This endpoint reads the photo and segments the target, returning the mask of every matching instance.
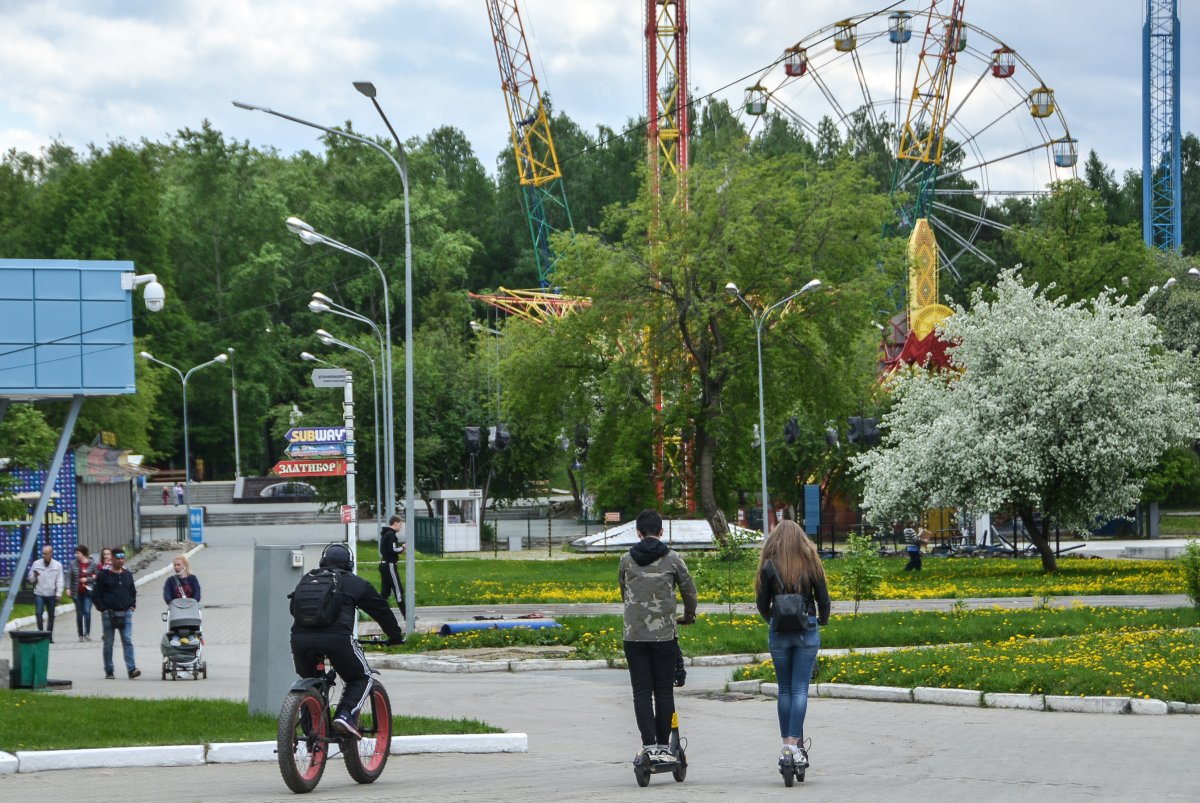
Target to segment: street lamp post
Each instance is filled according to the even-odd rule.
[[[770,508],[768,492],[766,452],[766,440],[762,346],[762,332],[767,319],[771,312],[803,294],[819,288],[821,284],[820,279],[813,279],[799,290],[767,307],[756,312],[744,297],[735,283],[728,282],[725,289],[728,293],[740,300],[750,313],[755,326],[756,336],[758,386],[760,469],[761,481],[762,515],[762,529],[765,538],[770,528]]]
[[[236,350],[232,347],[225,349],[228,356],[228,362],[231,372],[231,383],[232,405],[234,432],[235,460],[235,480],[240,477],[240,443],[238,417],[238,410],[236,384],[236,375],[233,358]]]
[[[375,361],[366,351],[336,338],[323,329],[318,329],[315,334],[324,345],[335,345],[359,354],[366,358],[371,369],[372,377],[372,389],[375,456],[375,505],[377,532],[382,530],[381,514],[383,501],[381,494],[381,467],[379,445],[379,411],[378,388]]]
[[[405,418],[405,464],[406,568],[406,592],[407,628],[410,633],[415,624],[415,603],[414,596],[415,578],[414,533],[411,525],[415,526],[415,477],[413,437],[412,286],[412,248],[408,174],[405,166],[396,160],[388,150],[378,143],[364,137],[295,117],[264,107],[233,101],[235,107],[265,113],[338,136],[359,142],[377,150],[389,160],[398,172],[402,183],[405,224]],[[371,99],[399,145],[401,159],[406,162],[405,150],[376,100],[374,86],[368,82],[355,82],[355,88]],[[389,510],[394,501],[389,499]]]
[[[373,331],[379,344],[380,352],[380,360],[384,363],[382,372],[384,389],[383,413],[384,421],[384,459],[387,469],[384,480],[380,505],[386,497],[388,511],[393,510],[395,497],[394,419],[390,400],[391,376],[388,355],[384,337],[377,324],[370,319],[333,301],[328,296],[315,291],[307,309],[316,314],[330,313],[365,324]]]
[[[192,374],[199,370],[214,364],[225,363],[229,357],[225,354],[221,354],[209,361],[193,367],[185,373],[178,368],[153,356],[150,352],[142,351],[139,355],[144,359],[164,366],[175,372],[181,380],[182,388],[183,419],[185,460],[185,509],[190,517],[190,477],[191,473],[188,422],[187,383]]]
[[[298,235],[305,244],[314,245],[321,244],[368,261],[375,267],[380,277],[383,291],[385,320],[383,330],[385,347],[383,380],[384,386],[384,414],[388,422],[385,454],[389,469],[387,508],[390,517],[395,505],[394,481],[395,467],[392,367],[393,363],[390,320],[390,294],[386,275],[377,261],[363,252],[315,231],[312,226],[296,217],[289,217],[286,222],[288,229]],[[314,294],[314,300],[318,300],[332,311],[338,306],[322,294],[319,299]]]

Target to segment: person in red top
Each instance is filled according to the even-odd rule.
[[[96,573],[96,562],[89,557],[89,548],[81,543],[75,550],[75,561],[72,562],[68,571],[69,578],[65,594],[74,600],[77,629],[79,641],[90,641],[92,598]]]

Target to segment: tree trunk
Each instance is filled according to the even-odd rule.
[[[1053,572],[1057,570],[1057,558],[1045,532],[1036,522],[1032,508],[1024,508],[1019,511],[1020,516],[1031,539],[1041,555],[1043,570],[1047,572]]]
[[[698,427],[696,433],[699,471],[698,482],[698,492],[702,509],[711,529],[715,542],[723,545],[729,538],[729,529],[723,512],[716,503],[713,487],[713,470],[716,444],[714,438],[704,429]]]

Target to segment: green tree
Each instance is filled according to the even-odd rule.
[[[3,420],[0,424],[0,453],[6,457],[0,466],[0,516],[9,521],[22,519],[28,516],[26,505],[12,494],[16,481],[11,472],[18,468],[33,469],[46,465],[52,456],[56,438],[55,432],[51,429],[41,411],[29,403],[16,403],[8,406]]]

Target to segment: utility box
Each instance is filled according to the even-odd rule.
[[[10,688],[44,688],[47,684],[48,657],[51,634],[46,631],[36,630],[32,631],[11,631],[13,650],[10,684]]]
[[[298,547],[283,545],[255,545],[253,575],[250,672],[248,701],[250,713],[276,715],[288,690],[297,677],[291,656],[290,633],[292,622],[288,596],[295,588],[304,572],[303,560],[298,566],[292,557]]]

